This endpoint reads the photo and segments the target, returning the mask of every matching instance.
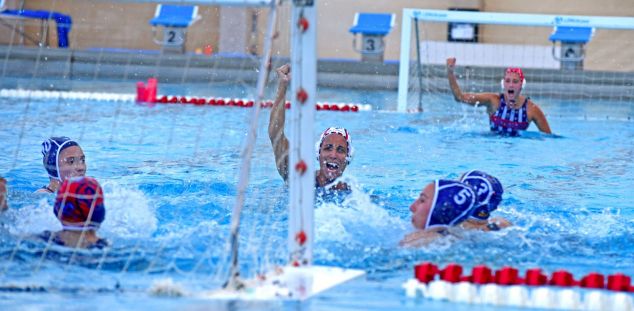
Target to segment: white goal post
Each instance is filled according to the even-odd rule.
[[[410,63],[417,61],[411,59],[412,41],[412,24],[416,21],[422,21],[436,23],[462,23],[519,26],[566,27],[587,27],[601,29],[615,29],[634,30],[634,18],[630,17],[577,16],[563,15],[528,14],[460,11],[430,10],[413,9],[404,9],[402,14],[399,77],[397,111],[402,112],[407,111],[410,73]]]

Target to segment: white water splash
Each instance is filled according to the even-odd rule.
[[[53,207],[49,202],[47,198],[44,197],[39,200],[37,205],[28,205],[18,209],[10,209],[6,216],[8,220],[7,222],[9,232],[13,235],[20,235],[39,234],[45,230],[54,231],[61,230],[61,225],[54,215]]]
[[[158,223],[155,211],[146,197],[141,191],[134,189],[126,189],[121,185],[111,181],[101,183],[104,190],[104,203],[106,207],[106,217],[99,231],[98,235],[107,238],[113,237],[126,238],[142,238],[149,237],[156,231]],[[19,209],[12,209],[5,214],[5,223],[9,232],[14,235],[23,235],[38,234],[46,230],[53,231],[62,230],[61,225],[54,215],[52,197],[42,197],[36,205],[26,205]]]
[[[411,229],[409,222],[389,213],[371,200],[371,196],[359,188],[358,184],[354,178],[348,176],[342,178],[353,190],[341,203],[323,203],[317,206],[315,213],[315,232],[317,241],[335,241],[340,242],[375,241],[379,244],[394,245],[401,239],[404,233]]]
[[[106,237],[111,236],[115,236],[123,238],[141,238],[150,237],[157,230],[158,221],[155,209],[151,204],[150,200],[146,197],[144,193],[136,189],[126,189],[124,186],[113,181],[107,181],[101,184],[104,190],[104,201],[106,208],[106,218],[103,223],[100,230],[100,234]]]

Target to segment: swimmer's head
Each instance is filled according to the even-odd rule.
[[[43,164],[50,178],[62,181],[69,177],[84,176],[86,170],[84,154],[78,143],[67,137],[51,137],[42,143]]]
[[[518,98],[521,91],[526,85],[526,80],[524,76],[523,72],[520,68],[516,67],[510,67],[505,70],[505,74],[501,84],[505,94],[509,101],[514,101]]]
[[[491,212],[497,208],[502,199],[503,191],[503,187],[499,180],[493,176],[481,171],[473,170],[462,175],[460,181],[473,187],[476,194],[476,205],[471,216],[469,217],[479,220],[487,220],[489,217]]]
[[[320,137],[315,146],[316,150],[316,156],[319,163],[321,173],[330,180],[333,180],[341,175],[345,169],[347,165],[349,165],[352,159],[354,151],[349,133],[345,128],[330,127],[323,132]]]
[[[96,179],[89,177],[75,177],[64,180],[57,194],[54,209],[54,213],[62,225],[65,230],[81,231],[94,230],[98,229],[105,218],[105,211],[103,191]]]
[[[457,225],[467,219],[472,212],[476,202],[476,195],[470,186],[456,181],[446,180],[435,180],[424,188],[419,197],[409,208],[412,213],[412,223],[417,229],[440,228]]]

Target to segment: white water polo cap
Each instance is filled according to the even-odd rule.
[[[350,164],[354,153],[354,149],[352,145],[351,138],[349,132],[345,128],[335,127],[329,127],[321,134],[320,139],[316,142],[315,147],[317,160],[319,160],[320,152],[321,144],[322,146],[324,140],[328,135],[335,134],[343,136],[346,140],[348,149],[346,157],[347,164]]]

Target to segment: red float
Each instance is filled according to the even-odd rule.
[[[483,265],[479,265],[472,268],[472,274],[469,281],[470,281],[475,284],[487,284],[492,282],[493,280],[492,270],[488,267]]]
[[[440,275],[441,279],[447,282],[454,283],[456,283],[462,281],[462,273],[463,269],[461,265],[451,263],[447,265],[444,269],[440,271]]]
[[[531,286],[542,286],[546,284],[547,284],[548,280],[547,276],[543,274],[541,269],[537,268],[532,268],[534,269],[529,269],[526,271],[524,284]]]
[[[576,285],[577,282],[574,279],[571,273],[567,271],[563,270],[559,270],[554,272],[553,273],[551,277],[550,284],[550,285],[561,286],[571,286]]]
[[[415,278],[421,282],[424,283],[428,283],[431,281],[433,281],[436,275],[439,271],[437,266],[431,263],[427,262],[423,263],[415,266]]]
[[[579,283],[580,286],[586,288],[590,288],[601,289],[605,288],[605,279],[604,275],[598,273],[592,272],[594,273],[590,273],[582,278]]]

